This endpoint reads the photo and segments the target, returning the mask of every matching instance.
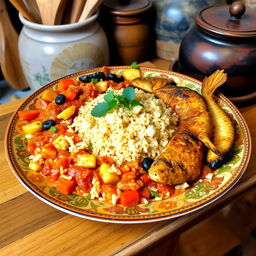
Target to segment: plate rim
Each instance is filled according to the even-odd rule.
[[[6,128],[4,146],[8,164],[12,172],[22,185],[32,194],[45,203],[57,209],[74,216],[101,222],[110,223],[131,224],[135,224],[155,222],[172,219],[194,212],[203,208],[214,202],[218,199],[223,196],[235,186],[244,173],[248,165],[251,155],[251,151],[252,145],[250,131],[244,118],[235,105],[226,97],[221,93],[218,92],[217,95],[228,107],[234,110],[242,125],[245,132],[245,139],[248,143],[245,149],[248,153],[239,173],[233,181],[226,188],[202,203],[176,213],[169,215],[165,213],[164,215],[150,217],[145,215],[141,215],[142,218],[133,218],[133,215],[129,216],[131,218],[117,218],[113,215],[109,216],[110,217],[97,216],[95,212],[89,213],[84,213],[77,211],[73,211],[72,209],[62,206],[62,202],[55,203],[55,202],[48,199],[42,194],[47,194],[41,190],[41,194],[36,191],[32,186],[36,187],[33,183],[29,184],[21,177],[19,172],[16,169],[10,155],[10,146],[13,151],[11,140],[10,130],[15,123],[18,111],[28,106],[32,99],[36,98],[42,91],[55,85],[59,80],[74,77],[80,76],[84,74],[91,73],[99,71],[102,68],[100,67],[90,69],[77,72],[71,74],[52,81],[43,86],[24,99],[17,109],[13,113]],[[177,72],[155,67],[139,66],[144,71],[154,71],[162,73],[166,73],[192,81],[201,86],[202,82],[194,78]],[[130,66],[121,65],[123,66],[107,66],[112,69],[120,70],[129,68]]]

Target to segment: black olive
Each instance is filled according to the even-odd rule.
[[[153,159],[149,158],[144,158],[142,162],[142,168],[147,171],[151,166],[154,161]]]
[[[84,83],[88,83],[91,82],[92,77],[93,79],[92,74],[88,74],[90,75],[86,75],[79,77],[79,80]]]
[[[106,80],[106,77],[104,73],[102,72],[97,72],[93,74],[92,73],[92,78],[95,78],[99,80],[102,79],[102,80]]]
[[[53,126],[55,126],[55,121],[53,120],[48,120],[44,122],[43,122],[42,126],[43,130],[48,130]]]
[[[111,80],[118,83],[124,81],[124,78],[121,76],[117,76],[116,74],[110,73],[109,73],[107,77],[107,80]]]
[[[61,94],[57,95],[57,97],[55,99],[55,103],[59,105],[61,105],[65,103],[66,102],[66,98],[65,95]]]

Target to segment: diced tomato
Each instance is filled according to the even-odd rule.
[[[55,126],[57,129],[57,133],[60,134],[65,134],[67,129],[67,127],[65,125],[57,124]]]
[[[60,80],[58,84],[58,90],[61,92],[65,92],[68,88],[70,85],[75,85],[75,83],[73,79],[62,79],[64,80]]]
[[[36,110],[22,110],[18,112],[18,115],[20,119],[25,120],[31,120],[36,118],[40,113],[40,111]]]
[[[58,167],[62,167],[63,169],[67,169],[69,166],[69,161],[68,157],[59,157],[57,160],[57,165]]]
[[[35,108],[38,109],[46,109],[46,107],[47,107],[49,103],[46,101],[40,98],[37,98],[35,102]]]
[[[51,175],[52,168],[52,164],[50,163],[46,160],[46,161],[41,171],[40,171],[42,175],[47,176]]]
[[[139,193],[137,191],[133,190],[128,190],[130,191],[121,192],[120,198],[121,202],[122,205],[125,206],[129,206],[137,204],[139,201]]]
[[[41,154],[44,159],[52,159],[56,158],[57,152],[57,151],[53,144],[51,143],[47,143],[49,144],[44,145],[41,150]]]
[[[59,179],[60,173],[59,169],[52,169],[51,172],[51,174],[45,178],[49,181],[52,182],[58,181],[57,180]]]
[[[60,112],[60,107],[56,104],[53,102],[54,103],[49,103],[47,107],[44,111],[41,111],[39,117],[38,116],[39,121],[43,122],[47,120],[52,120],[56,121],[57,120],[57,116]]]
[[[148,200],[150,199],[150,190],[147,188],[143,188],[139,190],[139,194],[141,198],[142,197]]]
[[[93,83],[87,83],[89,84],[85,84],[87,85],[82,87],[83,93],[86,96],[88,96],[84,99],[83,100],[87,101],[88,99],[92,99],[96,98],[99,94],[99,92],[95,86],[95,84]]]
[[[73,191],[76,186],[76,182],[73,179],[71,180],[63,178],[60,178],[56,183],[56,187],[57,191],[59,191],[61,193],[65,194],[69,194]]]
[[[65,97],[66,95],[66,99],[67,101],[71,101],[75,100],[76,96],[77,97],[79,90],[79,89],[71,87],[69,87],[64,93]]]
[[[135,179],[136,177],[136,173],[133,171],[129,171],[131,172],[127,172],[122,175],[121,180],[123,182],[128,182]]]
[[[87,168],[79,166],[73,166],[68,168],[68,173],[71,177],[75,177],[77,184],[82,191],[88,193],[92,185],[93,173],[93,171]]]
[[[168,197],[170,196],[174,193],[175,189],[174,187],[167,184],[165,184],[157,183],[157,188],[159,192],[163,194],[164,197]]]
[[[117,194],[117,191],[116,186],[112,185],[102,185],[101,190],[104,195],[105,200],[110,203],[112,202],[112,196],[113,194]]]
[[[146,185],[148,185],[151,181],[152,183],[152,181],[149,176],[148,174],[145,174],[140,177],[140,178],[145,186]]]

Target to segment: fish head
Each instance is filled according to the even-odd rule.
[[[172,165],[168,163],[168,165],[165,163],[167,162],[162,159],[157,159],[152,165],[148,171],[149,177],[154,181],[165,184],[169,184],[171,182],[170,179],[170,172],[172,172],[173,167]]]

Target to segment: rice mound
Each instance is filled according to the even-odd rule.
[[[160,99],[155,98],[155,96],[138,89],[135,89],[136,96],[135,99],[143,104],[143,106],[136,106],[130,111],[123,106],[119,106],[111,110],[105,115],[101,117],[92,117],[91,112],[92,108],[98,103],[103,101],[104,94],[100,95],[84,106],[80,107],[79,112],[70,126],[70,131],[76,132],[79,136],[83,138],[82,147],[87,148],[92,147],[92,153],[97,156],[107,156],[111,157],[116,161],[116,165],[121,165],[124,161],[141,160],[146,157],[155,158],[161,153],[175,131],[175,127],[177,124],[177,115]],[[122,94],[122,89],[114,93],[117,94]]]

